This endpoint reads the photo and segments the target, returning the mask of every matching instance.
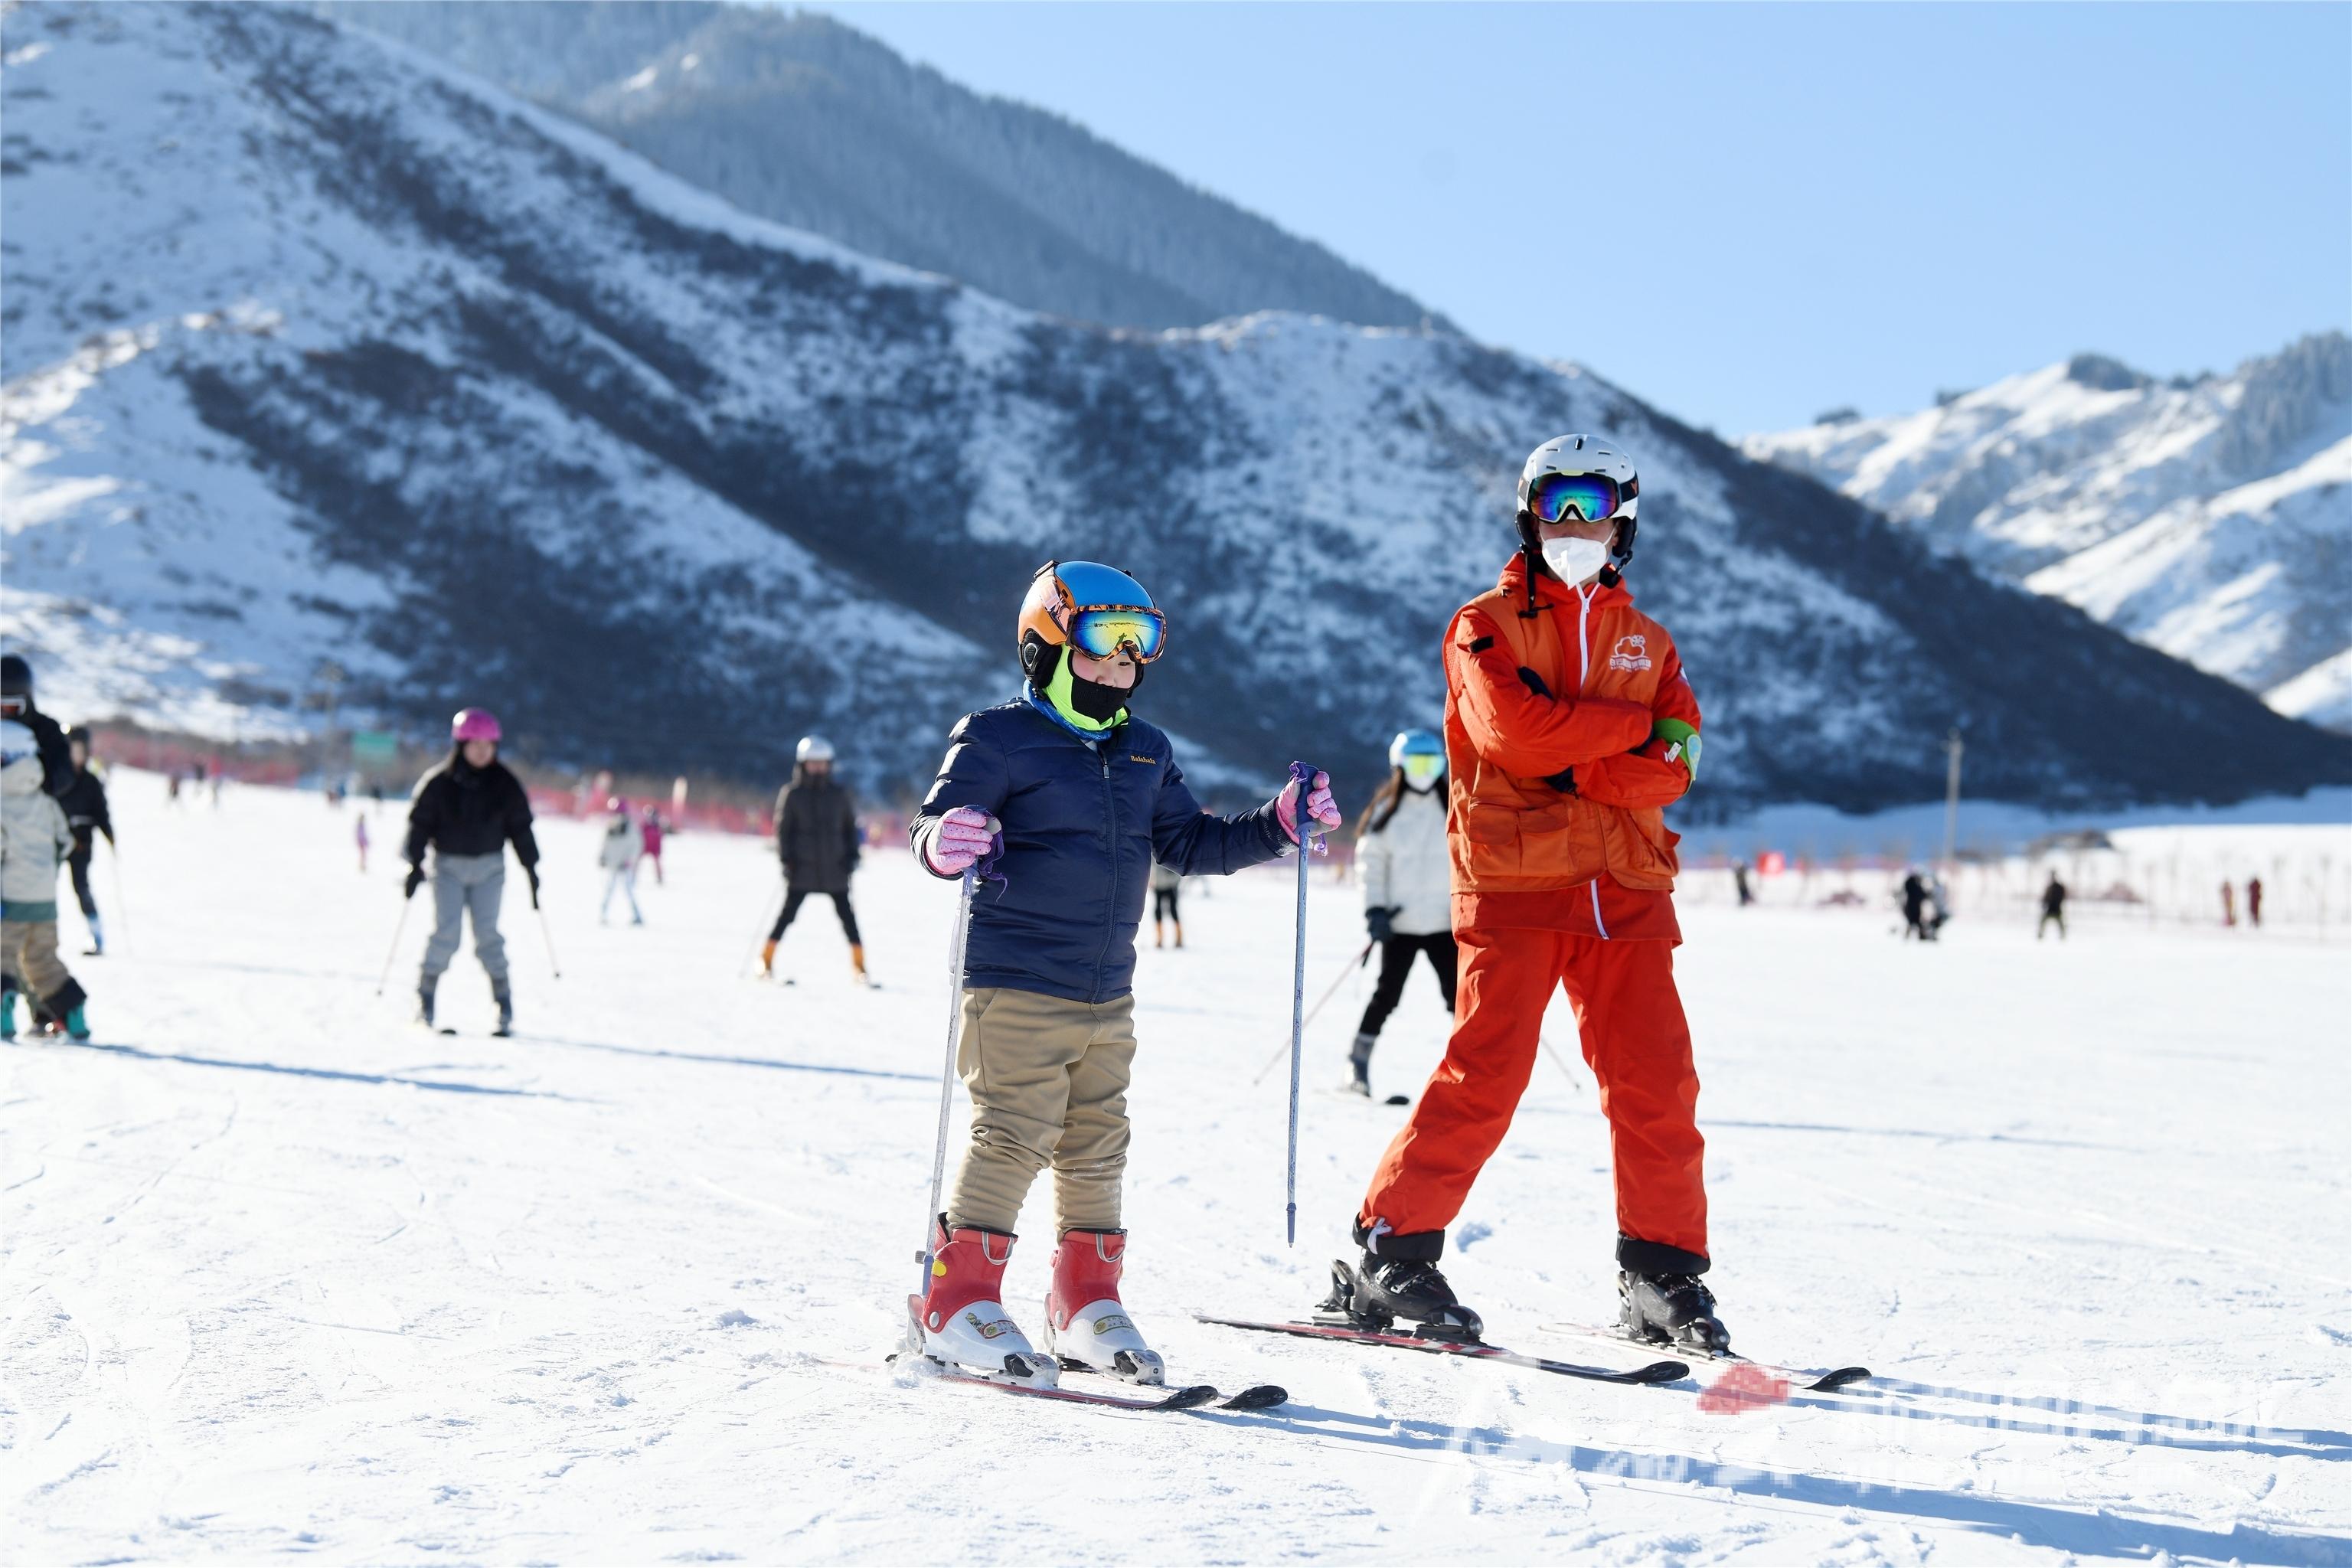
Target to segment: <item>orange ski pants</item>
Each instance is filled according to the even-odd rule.
[[[1579,1016],[1583,1055],[1599,1084],[1599,1102],[1610,1124],[1620,1235],[1707,1256],[1702,1140],[1694,1121],[1698,1089],[1688,1027],[1672,975],[1672,942],[1653,940],[1612,942],[1543,929],[1461,930],[1457,1019],[1444,1059],[1377,1168],[1359,1219],[1363,1232],[1439,1233],[1455,1218],[1482,1167],[1499,1145],[1530,1079],[1546,1005],[1556,984],[1565,985]]]

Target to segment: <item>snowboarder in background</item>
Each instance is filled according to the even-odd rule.
[[[1755,903],[1755,900],[1750,882],[1750,868],[1745,860],[1734,862],[1733,870],[1738,906],[1744,908]]]
[[[74,771],[68,741],[58,721],[40,711],[35,701],[33,671],[22,655],[0,655],[0,719],[12,720],[25,727],[37,747],[43,793],[61,798],[71,785]]]
[[[40,740],[20,716],[0,720],[0,1038],[15,1037],[15,1003],[20,990],[28,996],[34,1026],[43,1031],[61,1031],[76,1040],[88,1040],[90,1032],[85,1016],[87,994],[58,954],[58,873],[74,840],[65,810],[46,789],[47,769]]]
[[[499,925],[507,846],[510,843],[530,885],[532,908],[540,907],[539,857],[527,791],[496,756],[501,731],[496,717],[484,709],[467,708],[452,718],[452,753],[420,779],[413,794],[404,855],[409,867],[403,898],[412,898],[425,879],[425,857],[432,849],[436,926],[425,950],[418,983],[419,1022],[433,1025],[437,983],[459,947],[464,920],[471,918],[476,952],[490,980],[500,1036],[510,1032],[513,1010],[508,963]]]
[[[607,822],[599,852],[599,866],[607,873],[600,911],[600,923],[609,923],[611,901],[615,890],[625,894],[634,926],[645,924],[634,893],[636,866],[642,853],[642,838],[626,801],[616,795],[606,800]]]
[[[1444,742],[1427,730],[1408,730],[1395,735],[1388,752],[1391,772],[1359,820],[1355,864],[1361,883],[1367,932],[1381,951],[1378,979],[1350,1047],[1350,1078],[1344,1089],[1370,1097],[1369,1063],[1381,1031],[1398,1004],[1416,957],[1427,955],[1449,1014],[1455,1010],[1457,948],[1452,930]]]
[[[74,772],[71,783],[58,799],[68,818],[73,840],[68,861],[71,883],[92,943],[84,956],[102,956],[105,945],[103,924],[89,876],[97,836],[103,835],[112,851],[116,840],[102,776],[90,766],[92,734],[85,726],[67,731],[69,758]]]
[[[1151,893],[1155,948],[1162,947],[1164,939],[1163,921],[1173,925],[1176,949],[1184,946],[1181,902],[1182,878],[1181,873],[1155,860],[1151,867],[1150,885]]]
[[[355,816],[355,838],[360,873],[364,877],[367,869],[367,859],[370,842],[366,816],[362,814]]]
[[[762,975],[772,974],[776,948],[809,895],[822,893],[831,898],[849,947],[855,981],[870,985],[857,922],[849,897],[850,882],[861,858],[862,842],[852,798],[834,775],[835,748],[821,736],[808,735],[796,743],[793,776],[776,796],[772,817],[780,864],[786,888],[784,900],[761,950]]]
[[[1204,814],[1187,786],[1166,734],[1130,713],[1144,677],[1163,650],[1167,624],[1141,585],[1125,573],[1095,563],[1049,563],[1036,574],[1022,604],[1015,632],[1024,684],[1018,699],[961,718],[909,837],[919,862],[937,877],[954,879],[979,863],[987,876],[971,908],[958,1067],[973,1101],[971,1136],[945,1212],[935,1217],[929,1290],[910,1302],[924,1352],[938,1360],[1044,1385],[1058,1381],[1057,1354],[1145,1384],[1163,1382],[1165,1370],[1120,1304],[1118,1286],[1126,1254],[1120,1194],[1129,1136],[1126,1098],[1136,1045],[1131,986],[1150,865],[1155,858],[1181,875],[1226,875],[1291,852],[1300,831],[1339,825],[1325,773],[1303,792],[1296,779],[1265,806],[1233,817]],[[1003,1308],[1003,1279],[1024,1201],[1037,1173],[1054,1168],[1055,1237],[1041,1354]]]
[[[1671,891],[1679,864],[1662,812],[1691,788],[1700,758],[1700,710],[1666,628],[1635,610],[1620,574],[1633,552],[1640,483],[1633,462],[1601,437],[1567,435],[1538,447],[1525,462],[1517,490],[1519,549],[1493,588],[1459,610],[1444,638],[1454,932],[1461,947],[1462,1006],[1444,1058],[1377,1166],[1355,1219],[1360,1260],[1336,1263],[1325,1312],[1369,1326],[1407,1319],[1439,1335],[1475,1340],[1483,1327],[1437,1268],[1448,1226],[1509,1127],[1532,1070],[1547,1002],[1563,985],[1577,1007],[1584,1057],[1597,1078],[1612,1136],[1621,1328],[1632,1338],[1716,1352],[1729,1342],[1703,1275],[1710,1266],[1692,1041],[1673,975],[1673,950],[1681,938]]]
[[[2258,929],[2261,925],[2263,886],[2259,876],[2249,879],[2246,890],[2246,905],[2249,925]]]
[[[665,828],[658,808],[650,805],[642,813],[641,839],[644,858],[651,862],[658,886],[665,885],[662,858]]]
[[[1927,880],[1916,867],[1907,870],[1899,893],[1905,921],[1903,939],[1908,940],[1915,935],[1923,942],[1932,941],[1934,933],[1927,924],[1927,915],[1929,895]]]
[[[2054,921],[2063,942],[2067,934],[2063,910],[2069,890],[2053,869],[2042,895],[2041,915],[2037,922],[2037,941],[2042,940],[2046,928]]]

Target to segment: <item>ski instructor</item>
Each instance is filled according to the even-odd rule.
[[[1449,1337],[1477,1338],[1482,1325],[1437,1269],[1446,1229],[1508,1129],[1538,1052],[1542,1017],[1556,985],[1567,988],[1612,1132],[1622,1327],[1631,1337],[1711,1353],[1729,1345],[1702,1274],[1710,1267],[1691,1040],[1673,976],[1672,952],[1681,938],[1670,891],[1679,863],[1661,811],[1689,790],[1700,754],[1699,709],[1665,628],[1635,610],[1621,574],[1633,551],[1639,481],[1632,460],[1601,437],[1569,435],[1543,444],[1527,459],[1517,488],[1520,547],[1493,588],[1459,610],[1444,638],[1454,932],[1461,949],[1458,1016],[1444,1058],[1377,1167],[1355,1223],[1361,1261],[1337,1265],[1331,1309],[1368,1321],[1410,1319]]]
[[[404,857],[409,867],[403,897],[410,900],[427,879],[423,865],[428,847],[432,849],[436,926],[425,950],[418,984],[418,1022],[433,1025],[438,981],[458,949],[464,919],[471,912],[476,952],[490,980],[498,1015],[497,1035],[511,1032],[513,1005],[504,944],[498,924],[503,888],[505,848],[510,841],[529,881],[533,909],[539,905],[538,850],[528,796],[520,782],[496,756],[502,729],[488,710],[468,708],[453,716],[451,755],[421,778],[414,793]]]

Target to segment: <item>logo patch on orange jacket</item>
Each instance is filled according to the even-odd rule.
[[[1628,671],[1646,670],[1652,668],[1652,661],[1646,652],[1646,639],[1644,636],[1629,634],[1619,637],[1609,658],[1608,665],[1611,669]]]

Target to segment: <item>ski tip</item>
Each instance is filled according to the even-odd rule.
[[[1201,1384],[1188,1386],[1172,1391],[1150,1407],[1160,1410],[1180,1410],[1196,1408],[1211,1404],[1219,1398],[1219,1391],[1213,1385]]]
[[[1868,1368],[1860,1366],[1849,1366],[1833,1370],[1805,1384],[1807,1390],[1812,1392],[1833,1393],[1841,1391],[1854,1384],[1867,1380],[1874,1375]]]
[[[1384,1103],[1389,1106],[1395,1107],[1404,1107],[1411,1104],[1411,1100],[1409,1096],[1402,1094],[1395,1094],[1388,1097]]]
[[[1217,1407],[1229,1410],[1255,1410],[1272,1408],[1286,1404],[1288,1397],[1286,1390],[1277,1385],[1261,1384],[1242,1391],[1222,1401]]]
[[[1659,1361],[1627,1373],[1628,1380],[1645,1384],[1672,1383],[1691,1375],[1691,1369],[1686,1363],[1676,1361]]]

